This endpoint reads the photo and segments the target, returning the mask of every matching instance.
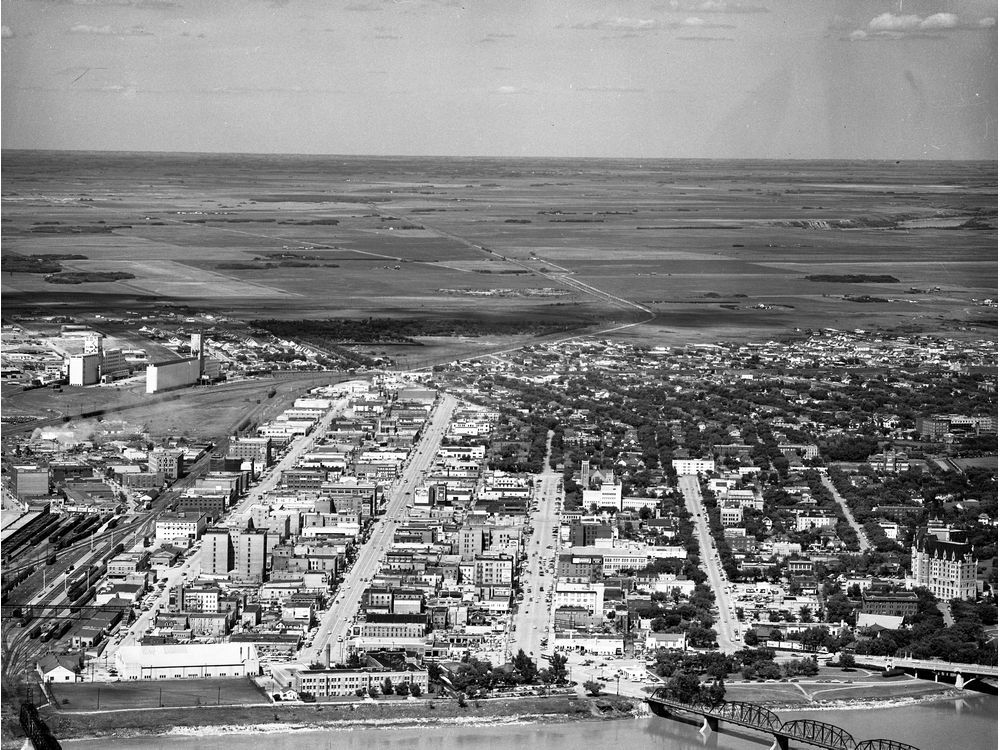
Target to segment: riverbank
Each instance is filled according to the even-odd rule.
[[[338,729],[465,727],[531,724],[543,725],[585,721],[604,721],[648,715],[648,710],[642,701],[609,695],[596,698],[564,695],[482,700],[470,699],[463,708],[455,700],[435,699],[376,702],[233,706],[202,706],[100,711],[69,711],[48,706],[39,710],[54,736],[62,740],[124,739],[157,736],[197,736],[252,735]],[[752,701],[778,712],[850,711],[914,706],[959,698],[970,694],[950,686],[903,678],[900,682],[832,685],[828,682],[760,684],[754,683],[728,685],[727,700]],[[4,742],[4,750],[21,746]]]
[[[730,701],[743,701],[756,703],[772,709],[801,710],[824,709],[828,707],[882,706],[903,705],[958,696],[965,693],[948,684],[931,682],[904,675],[884,679],[870,673],[860,672],[852,675],[840,674],[836,677],[804,678],[783,682],[735,682],[726,684],[726,699]]]
[[[70,712],[43,708],[40,713],[54,735],[61,740],[80,739],[121,739],[155,735],[164,736],[239,734],[259,734],[327,729],[393,728],[519,724],[550,724],[577,721],[605,721],[645,714],[645,707],[637,702],[615,697],[580,698],[575,695],[475,701],[471,699],[463,708],[454,700],[405,701],[389,703],[278,705],[265,707],[213,706],[186,708],[153,709],[144,711]]]

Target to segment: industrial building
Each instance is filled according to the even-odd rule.
[[[91,333],[86,337],[83,354],[69,356],[67,363],[67,376],[70,385],[83,386],[110,381],[130,374],[130,366],[121,348],[103,349],[103,335]]]
[[[190,348],[192,356],[148,365],[146,372],[146,393],[150,394],[190,386],[204,381],[219,378],[220,370],[218,361],[206,359],[204,353],[204,343],[202,334],[191,334]]]
[[[11,470],[14,492],[19,499],[49,495],[49,468],[32,465],[14,465]]]
[[[259,658],[255,646],[251,643],[213,643],[209,644],[174,644],[150,646],[123,646],[115,654],[115,666],[121,680],[235,677],[255,676],[260,674]]]
[[[199,381],[201,373],[201,362],[196,358],[184,358],[148,365],[146,373],[146,393],[150,394],[193,385]]]
[[[100,380],[100,358],[98,354],[82,354],[70,357],[68,365],[68,379],[69,385],[80,386],[95,384]]]

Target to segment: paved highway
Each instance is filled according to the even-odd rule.
[[[694,476],[679,476],[678,486],[684,497],[687,510],[692,515],[699,538],[702,566],[708,576],[708,582],[715,592],[719,612],[716,627],[719,650],[725,653],[732,653],[743,647],[739,622],[735,614],[735,609],[726,587],[729,583],[716,552],[709,530],[706,510],[702,501],[702,496],[698,478]]]
[[[424,475],[431,466],[441,441],[447,430],[453,412],[458,402],[454,396],[442,393],[422,431],[419,440],[405,463],[402,476],[386,490],[386,506],[384,516],[375,522],[368,539],[361,547],[353,565],[345,574],[333,604],[323,617],[312,646],[303,649],[300,660],[306,664],[319,661],[328,642],[331,646],[331,662],[343,662],[353,622],[357,615],[364,590],[378,570],[380,562],[393,542],[395,529],[406,520],[408,507],[412,502],[413,493],[423,480]]]

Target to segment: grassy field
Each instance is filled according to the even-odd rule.
[[[110,710],[173,707],[188,707],[218,705],[237,705],[269,702],[267,696],[251,681],[243,679],[225,679],[136,681],[105,683],[52,684],[52,693],[60,710],[77,711]]]
[[[817,677],[799,678],[794,682],[730,682],[726,684],[726,700],[747,702],[794,705],[803,707],[814,706],[821,702],[883,700],[932,696],[949,690],[952,686],[901,676],[884,679],[879,673],[861,669],[845,672],[837,668],[823,668]]]

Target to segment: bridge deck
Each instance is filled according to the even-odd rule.
[[[787,740],[794,740],[829,750],[919,750],[913,746],[890,739],[881,739],[857,741],[846,731],[835,725],[813,720],[795,720],[782,722],[779,716],[765,707],[749,702],[724,702],[716,706],[686,704],[664,696],[665,689],[661,688],[646,700],[656,715],[667,716],[671,710],[683,711],[701,716],[710,722],[726,722],[773,735],[782,747],[787,747]]]

